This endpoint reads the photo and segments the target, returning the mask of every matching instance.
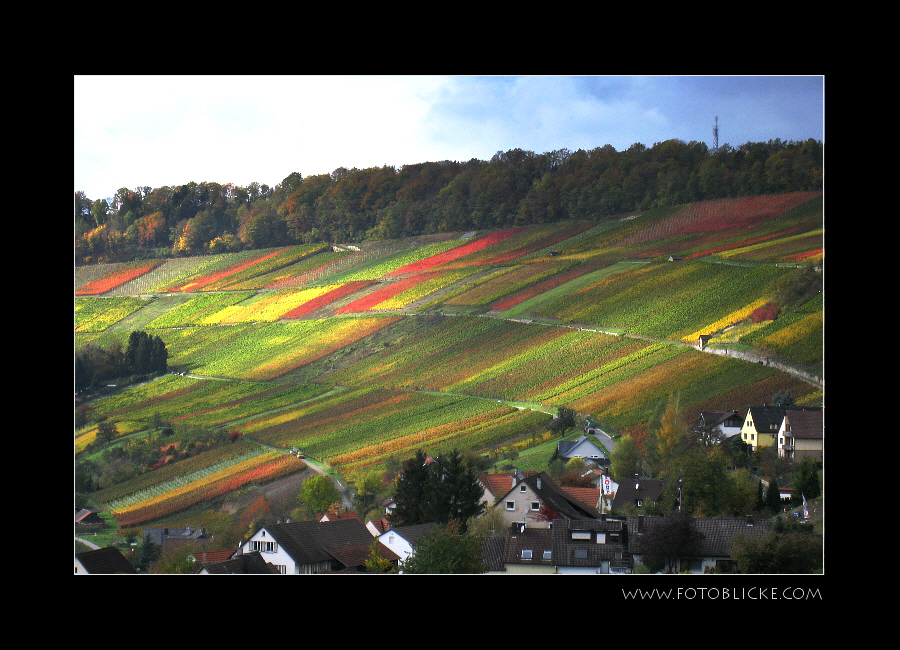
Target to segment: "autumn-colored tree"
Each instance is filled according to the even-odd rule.
[[[365,568],[367,573],[397,573],[397,568],[393,563],[382,555],[382,549],[385,548],[378,538],[375,538],[370,546],[369,554],[365,562]]]
[[[657,449],[659,457],[660,470],[665,473],[674,458],[684,451],[688,443],[688,429],[681,417],[678,394],[670,397],[669,401],[663,414],[659,430],[657,434]]]

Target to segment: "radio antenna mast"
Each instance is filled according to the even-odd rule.
[[[717,154],[718,150],[718,118],[716,115],[714,128],[713,130],[714,140],[713,155]]]

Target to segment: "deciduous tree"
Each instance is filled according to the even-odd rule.
[[[314,515],[327,511],[330,506],[341,500],[340,493],[334,485],[330,478],[323,475],[317,475],[304,481],[300,491],[300,500],[308,515]]]
[[[462,533],[460,521],[453,521],[443,525],[438,525],[425,534],[416,546],[415,554],[404,564],[403,572],[411,574],[481,574],[488,570],[483,558],[481,537]]]
[[[640,539],[639,546],[642,557],[642,562],[653,572],[661,571],[668,572],[674,571],[678,560],[695,554],[704,535],[697,529],[693,522],[693,517],[683,512],[673,512],[654,521]]]

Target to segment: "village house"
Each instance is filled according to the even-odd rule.
[[[559,486],[545,472],[529,472],[523,473],[516,471],[510,478],[510,487],[504,492],[498,493],[496,498],[487,502],[500,513],[507,527],[515,523],[521,523],[527,526],[549,529],[552,519],[562,519],[601,518],[598,508],[599,490],[590,490],[597,498],[591,503],[585,503]]]
[[[510,528],[506,540],[506,544],[502,554],[504,572],[509,575],[520,574],[556,574],[556,569],[552,558],[553,538],[552,529],[528,527],[520,523],[514,523]]]
[[[622,480],[611,500],[610,509],[615,512],[630,512],[632,508],[637,511],[659,501],[662,495],[664,485],[662,479],[651,479],[637,476],[632,480]]]
[[[557,447],[557,455],[566,462],[574,458],[580,458],[587,462],[592,462],[600,466],[609,466],[609,459],[605,452],[586,436],[582,436],[574,441],[569,441],[563,440],[558,442]]]
[[[159,546],[162,554],[167,554],[182,546],[190,544],[194,544],[202,546],[207,544],[211,541],[204,529],[189,526],[185,528],[145,528],[142,532],[142,542],[148,535],[151,542]]]
[[[784,407],[765,405],[749,407],[741,429],[741,439],[755,451],[760,448],[769,447],[779,448],[779,455],[785,450],[784,456],[792,459],[795,449],[790,446],[800,444],[802,450],[806,453],[822,451],[823,439],[823,411],[821,407]],[[790,430],[790,421],[786,430],[784,421],[786,417],[799,425],[802,438],[796,438]]]
[[[730,438],[741,433],[741,429],[744,422],[744,417],[736,410],[722,412],[712,411],[707,411],[701,412],[698,419],[697,426],[700,430],[708,430],[713,431],[718,430],[724,438]]]
[[[374,537],[359,518],[341,518],[335,521],[305,521],[266,525],[257,530],[241,547],[244,553],[259,552],[265,561],[273,565],[283,574],[348,573],[362,572],[371,550]],[[399,562],[399,556],[384,545],[379,543],[378,547],[381,557],[395,563]]]
[[[431,523],[422,524],[392,528],[377,536],[379,541],[399,557],[399,568],[401,568],[406,561],[415,554],[415,548],[424,535],[434,528],[437,524]]]
[[[736,563],[732,556],[735,540],[740,535],[764,537],[772,531],[773,523],[772,519],[762,519],[749,517],[739,518],[699,517],[693,519],[693,524],[701,536],[696,552],[690,556],[678,559],[673,571],[677,573],[688,572],[695,574],[714,573],[729,573],[735,569]],[[635,563],[640,563],[642,559],[641,543],[645,536],[651,533],[652,527],[659,517],[638,515],[627,517],[629,534],[628,543],[628,551],[633,557]]]
[[[628,551],[628,531],[625,519],[604,516],[596,520],[568,520],[555,522],[552,531],[553,540],[552,553],[552,562],[558,574],[627,574],[633,572],[633,557]]]
[[[778,456],[793,462],[799,462],[808,456],[820,462],[823,458],[824,414],[821,409],[800,411],[792,410],[786,411],[778,432]]]
[[[75,525],[88,527],[91,526],[101,526],[105,525],[105,521],[100,517],[97,509],[80,509],[75,511]]]
[[[488,537],[483,540],[482,555],[491,575],[542,574],[589,574],[610,575],[634,573],[643,562],[642,541],[653,533],[653,526],[663,517],[640,515],[606,516],[597,519],[569,519],[555,520],[550,528],[535,528],[516,523],[510,526],[505,537]],[[698,574],[732,572],[737,568],[732,553],[738,536],[766,537],[773,530],[772,519],[700,517],[692,520],[700,538],[694,553],[676,560],[673,571]]]

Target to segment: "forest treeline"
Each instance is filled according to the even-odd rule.
[[[608,145],[589,150],[560,150],[539,154],[519,149],[496,153],[490,160],[446,161],[356,169],[338,168],[331,173],[305,177],[294,171],[273,188],[255,181],[246,186],[193,181],[180,186],[119,188],[113,197],[91,200],[82,190],[75,193],[75,264],[226,252],[316,242],[349,243],[420,235],[586,219],[596,221],[626,212],[713,199],[823,189],[823,142],[811,139],[801,142],[773,140],[732,147],[726,143],[713,152],[703,143],[671,139],[648,148],[638,142],[622,152]]]

